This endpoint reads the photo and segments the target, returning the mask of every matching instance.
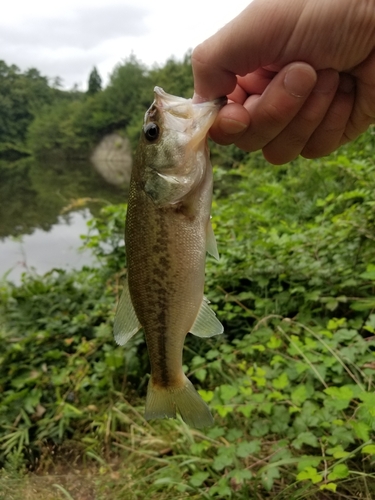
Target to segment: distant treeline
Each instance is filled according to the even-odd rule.
[[[8,66],[4,61],[0,61],[0,156],[7,157],[16,155],[29,154],[39,157],[53,154],[70,158],[84,158],[88,156],[92,148],[104,135],[115,130],[120,130],[129,137],[132,143],[136,143],[145,111],[153,100],[153,89],[155,85],[161,86],[169,93],[191,98],[193,91],[193,81],[190,62],[190,54],[186,54],[182,62],[171,58],[162,66],[155,66],[150,69],[137,60],[135,56],[131,56],[116,66],[106,87],[102,89],[100,76],[95,67],[88,77],[88,92],[81,92],[75,89],[69,91],[61,90],[58,77],[52,84],[37,69],[32,68],[23,73],[14,65]]]

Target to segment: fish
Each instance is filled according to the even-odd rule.
[[[144,332],[151,366],[151,373],[147,390],[145,409],[145,419],[176,418],[177,411],[188,425],[199,429],[213,425],[213,418],[210,410],[183,371],[182,358],[185,337],[189,332],[199,337],[209,337],[223,333],[223,327],[204,295],[206,251],[218,259],[218,252],[210,218],[213,187],[213,177],[207,138],[209,130],[219,110],[227,102],[225,98],[195,104],[192,100],[168,94],[161,87],[154,87],[154,102],[146,112],[140,139],[135,155],[131,176],[125,227],[125,244],[127,275],[117,309],[114,324],[114,338],[119,345],[124,345],[142,328]]]

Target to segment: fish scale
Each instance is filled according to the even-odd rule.
[[[135,158],[131,180],[125,231],[127,267],[127,281],[117,309],[114,328],[115,340],[123,346],[141,327],[145,334],[151,367],[151,374],[146,401],[145,418],[175,417],[177,410],[188,424],[198,427],[210,426],[213,421],[210,411],[182,371],[182,355],[185,338],[189,331],[199,336],[206,337],[222,333],[223,328],[203,297],[206,248],[217,256],[216,246],[210,222],[210,212],[212,193],[212,171],[207,144],[207,132],[222,102],[213,102],[195,105],[191,101],[166,94],[162,89],[156,88],[154,102],[146,114],[140,141]]]

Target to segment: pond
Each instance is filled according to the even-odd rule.
[[[18,284],[24,271],[42,274],[54,268],[78,269],[87,264],[94,264],[94,259],[89,251],[78,251],[82,244],[81,235],[87,234],[87,222],[91,217],[99,214],[101,207],[109,203],[124,203],[127,198],[127,184],[117,185],[114,176],[102,175],[88,162],[63,162],[59,161],[39,162],[28,158],[13,162],[0,161],[0,279],[6,279]],[[109,177],[112,183],[107,182]]]

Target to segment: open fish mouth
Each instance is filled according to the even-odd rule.
[[[227,97],[221,97],[214,100],[194,104],[192,99],[187,99],[166,93],[161,87],[155,86],[154,91],[155,98],[145,116],[145,125],[151,121],[158,121],[162,122],[164,127],[189,136],[188,145],[194,152],[206,137],[208,132],[216,117],[218,112],[227,102]]]

